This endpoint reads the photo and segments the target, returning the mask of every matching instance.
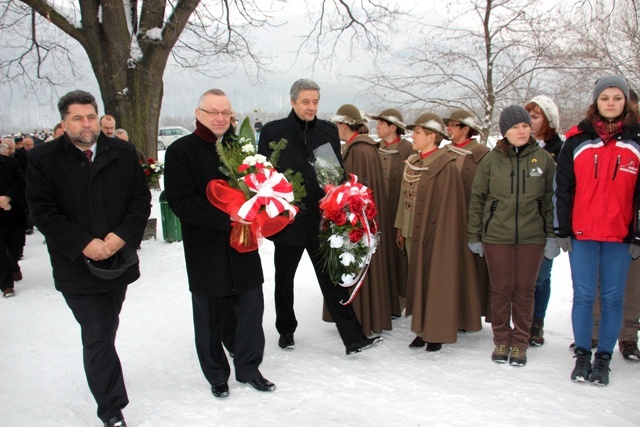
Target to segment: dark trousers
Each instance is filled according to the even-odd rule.
[[[12,274],[12,263],[7,244],[7,231],[0,226],[0,290],[3,291],[9,288],[13,288],[14,284]]]
[[[20,272],[19,261],[23,254],[25,242],[24,222],[16,222],[14,223],[10,223],[3,232],[4,236],[4,241],[6,246],[9,259],[11,272]]]
[[[98,294],[62,294],[81,328],[84,367],[89,387],[98,405],[97,416],[105,422],[117,414],[129,402],[124,382],[122,368],[115,347],[116,334],[119,324],[119,315],[126,295],[127,285],[107,292]]]
[[[235,296],[225,297],[208,297],[192,294],[193,315],[196,350],[201,368],[206,379],[212,386],[228,381],[230,374],[230,367],[222,346],[222,332],[225,322],[229,323],[227,306],[232,302],[237,324],[236,328],[233,359],[236,379],[244,382],[259,378],[261,374],[259,368],[263,358],[265,339],[262,324],[264,305],[262,287],[260,286]]]
[[[293,306],[294,302],[294,279],[297,268],[303,253],[306,250],[310,258],[328,310],[337,327],[342,340],[345,346],[364,338],[360,324],[351,305],[345,306],[341,305],[340,301],[347,300],[349,296],[347,289],[333,283],[324,268],[323,261],[317,249],[313,247],[288,246],[275,243],[274,261],[275,267],[275,290],[276,328],[280,334],[295,333],[297,322]]]
[[[529,347],[530,328],[533,320],[535,283],[544,255],[544,244],[519,244],[513,245],[491,244],[484,243],[483,246],[488,266],[491,284],[491,296],[492,326],[495,345],[505,345],[525,349]]]

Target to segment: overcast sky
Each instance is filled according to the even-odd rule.
[[[191,116],[201,93],[213,87],[221,88],[230,96],[235,110],[241,113],[278,116],[290,110],[288,93],[292,83],[299,78],[311,78],[321,86],[320,116],[332,115],[343,103],[353,103],[366,112],[389,107],[375,105],[372,98],[356,82],[344,76],[368,74],[372,69],[370,53],[359,49],[349,53],[347,45],[334,52],[332,67],[318,62],[313,65],[313,55],[303,50],[295,63],[293,54],[301,43],[295,38],[304,35],[310,28],[307,13],[301,13],[305,4],[304,0],[296,0],[276,15],[282,20],[282,26],[255,35],[254,41],[259,50],[265,53],[271,72],[267,73],[263,82],[256,82],[246,76],[241,68],[235,69],[232,76],[221,78],[206,77],[180,68],[170,61],[164,76],[164,97],[161,117],[172,116]],[[0,103],[0,132],[4,134],[40,128],[50,128],[60,120],[55,107],[58,97],[42,92],[38,95],[18,85],[0,85],[0,94],[6,102]],[[75,89],[87,90],[100,97],[96,81],[87,62],[78,65],[85,68],[85,78],[66,87],[57,89],[59,95]],[[258,108],[262,113],[251,113]],[[101,114],[105,111],[100,104]]]

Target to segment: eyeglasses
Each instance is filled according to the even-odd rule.
[[[199,110],[210,116],[222,116],[228,119],[233,115],[233,112],[226,110],[222,111],[214,110],[209,111],[198,107],[198,111]]]

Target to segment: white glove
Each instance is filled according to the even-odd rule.
[[[484,255],[482,244],[481,242],[473,242],[475,243],[468,242],[468,246],[471,251],[481,257],[485,256]]]

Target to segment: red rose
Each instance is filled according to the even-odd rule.
[[[144,169],[145,174],[146,176],[150,176],[151,174],[151,170],[149,169]]]
[[[339,210],[334,212],[331,219],[336,225],[341,226],[345,224],[346,222],[346,215],[344,211],[343,210]]]
[[[360,213],[364,207],[364,203],[361,197],[353,197],[348,201],[349,205],[352,212],[356,213]]]
[[[377,213],[377,209],[374,203],[368,203],[365,207],[365,209],[366,215],[369,220],[371,220],[375,217]]]
[[[147,160],[148,164],[155,164],[155,160],[151,158],[148,158]]]
[[[360,228],[353,228],[349,233],[349,238],[352,243],[356,243],[360,241],[364,235],[364,231]]]

